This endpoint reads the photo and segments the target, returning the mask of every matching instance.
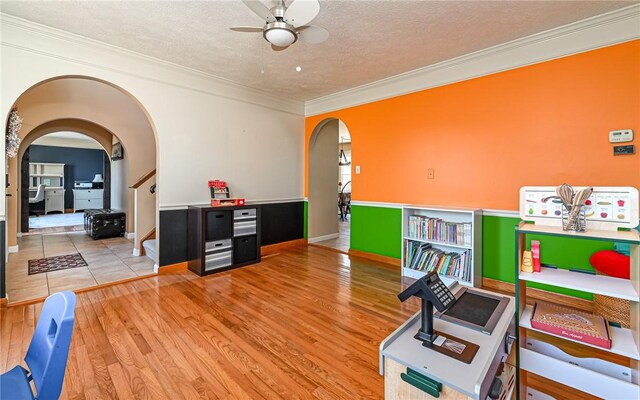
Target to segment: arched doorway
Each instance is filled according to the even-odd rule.
[[[99,257],[92,257],[87,250],[91,247],[119,258],[108,278],[128,279],[137,272],[132,264],[126,264],[125,259],[140,254],[141,238],[150,236],[155,230],[158,218],[157,196],[148,191],[137,196],[131,188],[141,177],[146,177],[148,185],[156,182],[157,175],[157,143],[155,129],[145,109],[129,92],[118,86],[105,81],[84,76],[62,76],[49,79],[32,86],[19,96],[14,103],[23,119],[22,128],[19,135],[23,141],[21,152],[36,138],[55,131],[65,130],[90,135],[101,144],[107,156],[111,157],[112,146],[118,143],[125,149],[123,161],[118,161],[121,170],[125,170],[124,195],[126,202],[122,210],[126,215],[126,236],[108,243],[89,242],[84,238],[80,240],[69,240],[63,246],[56,242],[60,238],[50,239],[49,254],[62,253],[75,249],[78,253],[85,252],[82,256],[97,262]],[[47,258],[47,240],[42,239],[43,249],[26,248],[29,240],[18,237],[18,231],[22,230],[21,217],[22,200],[20,156],[7,160],[8,195],[7,210],[7,240],[10,252],[19,252],[13,259],[25,262],[29,259]],[[29,299],[22,296],[11,295],[12,282],[19,282],[21,277],[11,275],[12,257],[10,253],[6,279],[9,302]],[[97,284],[106,283],[107,274],[92,274],[93,282]],[[142,263],[147,267],[151,263],[150,273],[155,269],[155,259]],[[132,267],[128,271],[118,270],[118,266]],[[137,207],[138,198],[143,198],[143,207]],[[116,164],[115,160],[109,164],[111,173]],[[114,199],[111,192],[109,201]],[[92,286],[85,283],[81,287]],[[87,260],[89,268],[92,261]],[[19,272],[26,268],[26,263]]]
[[[322,121],[316,126],[310,138],[308,160],[308,233],[309,243],[331,248],[345,253],[349,252],[350,232],[350,203],[352,186],[351,179],[351,136],[347,127],[342,120],[330,118]]]

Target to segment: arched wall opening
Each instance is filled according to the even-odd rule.
[[[154,126],[143,106],[125,89],[105,81],[88,76],[58,76],[35,84],[20,95],[14,104],[23,120],[19,135],[24,141],[21,145],[22,150],[30,143],[38,137],[62,128],[89,135],[98,141],[109,152],[114,142],[113,137],[117,137],[125,150],[123,162],[126,163],[126,186],[131,186],[141,177],[146,175],[149,171],[156,170],[155,181],[159,172],[157,168],[157,140]],[[7,239],[10,250],[17,245],[19,206],[19,156],[7,160],[8,193],[7,216]],[[158,218],[158,209],[157,196],[153,202],[143,210],[135,210],[133,190],[127,190],[127,222],[127,232],[132,236],[141,237],[149,232],[134,232],[136,218],[150,220],[138,226],[156,226]],[[134,244],[139,247],[137,239]]]
[[[345,186],[348,182],[342,182],[342,178],[345,174],[340,171],[346,167],[350,170],[351,166],[341,167],[338,162],[339,155],[345,148],[344,140],[348,138],[350,147],[351,136],[345,124],[337,118],[328,118],[319,122],[313,130],[309,138],[308,152],[308,237],[311,244],[339,238],[341,229],[338,215],[339,207],[339,196],[343,189],[351,191],[351,184]],[[347,229],[345,241],[349,242],[349,234]],[[344,215],[344,219],[350,218],[348,215]],[[348,246],[342,250],[348,250]]]
[[[105,168],[103,172],[104,186],[104,195],[103,204],[104,208],[111,208],[111,202],[112,192],[117,197],[124,189],[126,195],[126,187],[122,187],[126,182],[119,182],[120,168],[113,166],[117,173],[114,190],[112,190],[111,180],[112,164],[110,159],[112,151],[112,144],[119,139],[105,128],[92,122],[73,119],[61,119],[48,122],[34,128],[23,138],[16,159],[18,175],[17,180],[19,184],[17,188],[17,214],[18,232],[25,233],[29,231],[29,209],[28,202],[29,194],[28,190],[29,186],[28,180],[29,176],[28,170],[30,159],[24,155],[30,145],[38,143],[38,139],[45,138],[53,133],[62,132],[74,132],[95,140],[100,146],[104,153],[103,161]],[[73,182],[65,182],[68,190],[72,187]],[[66,193],[67,197],[73,193]],[[14,220],[10,218],[10,224]],[[126,210],[126,201],[124,205]]]

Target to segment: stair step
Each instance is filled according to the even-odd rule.
[[[152,240],[147,240],[142,243],[143,247],[144,247],[146,256],[153,260],[155,263],[156,255],[156,239],[150,239]]]

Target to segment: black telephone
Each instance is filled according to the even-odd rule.
[[[402,303],[412,296],[418,297],[422,299],[422,321],[421,328],[416,336],[416,338],[422,341],[424,345],[430,347],[437,336],[434,332],[433,327],[433,306],[440,312],[445,311],[455,303],[456,298],[446,285],[441,281],[436,271],[433,271],[418,280],[397,296]]]

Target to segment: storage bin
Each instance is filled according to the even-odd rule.
[[[258,258],[256,240],[256,235],[250,236],[234,238],[233,255],[234,264],[239,264],[256,260]]]
[[[233,228],[233,224],[231,211],[219,211],[208,211],[206,218],[206,241],[215,241],[229,238],[232,236]]]

